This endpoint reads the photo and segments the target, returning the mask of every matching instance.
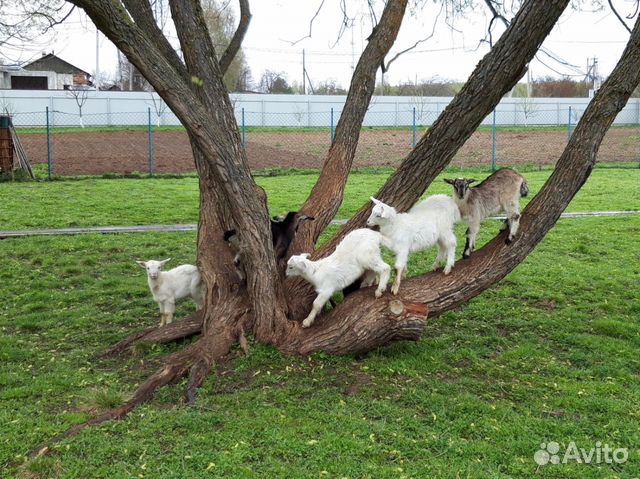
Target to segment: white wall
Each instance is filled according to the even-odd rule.
[[[237,123],[242,124],[242,109],[246,126],[287,127],[329,127],[331,120],[331,109],[335,110],[333,124],[337,124],[346,96],[233,94]],[[102,92],[90,91],[83,109],[84,125],[146,125],[150,108],[152,124],[178,125],[179,121],[171,111],[166,109],[158,120],[152,94],[143,92]],[[74,126],[78,124],[78,107],[74,99],[65,91],[46,91],[0,90],[0,110],[8,109],[14,116],[14,125],[19,126],[42,126],[46,124],[45,108],[49,106],[51,126]],[[566,125],[569,119],[569,106],[572,110],[572,123],[576,123],[589,102],[588,98],[536,98],[530,99],[504,98],[496,109],[496,124],[501,125]],[[431,125],[451,100],[447,97],[411,97],[379,96],[373,98],[363,126],[411,126],[413,121],[414,107],[417,125]],[[623,124],[640,124],[640,99],[631,99],[614,123]],[[492,113],[483,121],[483,125],[491,125],[494,118]]]

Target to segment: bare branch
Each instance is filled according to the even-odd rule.
[[[249,4],[248,0],[239,0],[240,8],[240,18],[238,26],[229,44],[219,61],[221,71],[223,75],[225,74],[239,50],[245,35],[248,29],[250,21],[252,16],[249,8]]]
[[[325,2],[325,0],[321,0],[320,4],[317,9],[315,13],[311,19],[309,23],[309,34],[297,40],[293,41],[289,41],[289,42],[292,46],[295,45],[303,40],[312,36],[313,23],[319,14]]]
[[[630,28],[625,22],[614,6],[612,0],[608,0],[609,5],[612,11],[616,17],[626,30],[630,33],[631,33],[631,29]]]
[[[394,61],[402,55],[416,48],[420,44],[425,42],[432,38],[434,35],[437,23],[440,16],[445,5],[443,4],[435,19],[433,23],[433,27],[431,33],[426,37],[422,39],[417,41],[410,47],[399,52],[390,59],[385,65],[383,60],[381,67],[383,73],[387,72]]]

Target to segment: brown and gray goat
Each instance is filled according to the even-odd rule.
[[[520,215],[519,198],[528,196],[528,186],[525,179],[518,173],[513,170],[504,168],[496,171],[476,187],[469,186],[477,180],[463,178],[443,180],[452,185],[454,189],[453,197],[460,210],[462,220],[468,223],[467,236],[463,257],[467,258],[475,248],[475,242],[480,226],[481,221],[489,216],[501,213],[505,213],[507,217],[502,229],[509,228],[507,240],[508,245],[513,240],[519,227]]]

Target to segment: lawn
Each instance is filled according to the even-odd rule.
[[[156,178],[125,178],[110,181],[100,178],[56,181],[0,183],[0,230],[86,226],[110,226],[148,224],[196,223],[198,219],[198,179],[192,176],[177,178],[171,176]],[[616,168],[608,164],[594,169],[590,179],[571,204],[568,211],[595,211],[640,209],[640,169],[631,165]],[[301,206],[317,179],[317,172],[310,171],[276,176],[257,176],[257,183],[269,192],[269,207],[274,215],[284,213]],[[343,204],[336,217],[348,218],[384,184],[392,170],[377,168],[363,170],[350,176]],[[440,179],[446,177],[466,176],[481,180],[491,173],[486,169],[469,169],[461,170],[456,168],[447,171],[438,178],[425,194],[450,193],[452,188]],[[523,205],[536,194],[551,173],[550,169],[530,169],[523,170],[531,190],[529,198],[523,200]]]
[[[64,430],[125,399],[158,365],[163,356],[185,344],[143,346],[107,361],[95,355],[127,334],[158,322],[158,313],[148,291],[144,274],[133,259],[173,257],[172,264],[195,261],[195,233],[163,233],[16,238],[0,241],[0,425],[0,478],[203,478],[207,477],[490,478],[591,478],[640,476],[640,299],[637,291],[640,278],[640,215],[603,218],[562,219],[526,261],[498,285],[457,310],[429,320],[422,341],[396,344],[361,358],[315,355],[308,358],[284,357],[269,347],[253,344],[248,358],[235,351],[205,383],[194,408],[183,405],[183,383],[162,390],[149,404],[137,409],[126,419],[90,429],[57,445],[51,454],[29,462],[24,455]],[[0,229],[111,224],[184,223],[197,221],[197,184],[195,178],[110,180],[96,179],[0,185]],[[640,171],[598,168],[569,208],[574,211],[640,210]],[[533,454],[550,441],[560,443],[561,455],[573,442],[579,448],[627,448],[628,460],[622,463],[536,465]],[[299,207],[315,178],[311,174],[258,178],[269,193],[273,214]],[[347,217],[384,181],[389,171],[353,174],[340,217]],[[419,274],[431,264],[434,254],[429,251],[410,260],[410,274]],[[528,171],[526,175],[535,194],[550,172]],[[487,241],[498,228],[498,222],[486,221],[478,243]],[[183,302],[175,315],[192,312],[193,305]],[[430,193],[448,191],[439,180]]]

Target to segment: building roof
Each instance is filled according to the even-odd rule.
[[[23,68],[27,70],[48,71],[53,71],[57,73],[76,74],[80,73],[91,77],[91,74],[71,64],[51,53],[44,55],[40,58],[30,63],[26,64]]]

